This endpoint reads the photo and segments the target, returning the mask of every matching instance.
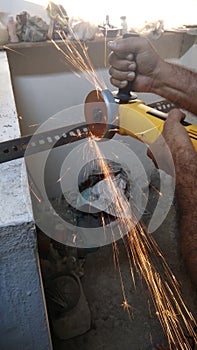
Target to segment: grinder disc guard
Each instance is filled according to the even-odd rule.
[[[114,136],[113,128],[117,127],[115,124],[117,120],[118,112],[118,106],[115,102],[114,98],[111,92],[107,89],[101,91],[95,90],[91,91],[86,98],[84,108],[84,112],[86,121],[89,126],[89,129],[93,136],[99,139],[106,138],[110,138]]]

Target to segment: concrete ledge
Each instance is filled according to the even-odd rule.
[[[31,205],[24,159],[20,159],[3,164],[0,164],[0,191],[1,195],[0,206],[0,278],[1,282],[0,295],[0,311],[1,317],[0,336],[1,350],[49,350],[51,347],[50,335],[40,272],[39,260],[37,250],[37,243]],[[4,141],[20,136],[20,131],[13,94],[6,52],[1,51],[0,57],[0,141]]]
[[[17,74],[25,76],[30,74],[47,75],[45,74],[68,72],[73,71],[73,67],[67,62],[61,52],[60,53],[51,41],[46,41],[44,42],[39,42],[35,43],[23,42],[16,44],[9,44],[3,47],[6,49],[9,59],[12,74],[16,76]],[[194,43],[196,39],[196,35],[191,35],[181,31],[166,31],[157,39],[151,39],[153,44],[164,59],[172,58],[180,58]],[[91,41],[87,41],[86,45],[90,59],[95,69],[102,68],[106,68],[106,64],[108,67],[108,56],[110,51],[106,46],[106,42],[104,38],[98,38]],[[63,51],[67,51],[66,45],[63,41],[59,40],[55,42],[57,43]],[[81,47],[75,43],[78,50],[81,54]],[[57,60],[59,64],[54,65]],[[107,41],[111,40],[110,37]]]
[[[0,334],[1,350],[48,350],[51,348],[48,327],[48,323],[42,293],[42,284],[40,276],[39,265],[37,259],[35,230],[33,223],[25,224],[14,226],[10,226],[0,230],[0,254],[1,258],[0,267],[0,278],[1,282],[0,295],[0,307],[1,321]]]

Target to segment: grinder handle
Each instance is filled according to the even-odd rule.
[[[119,88],[119,90],[117,94],[118,99],[120,104],[124,104],[128,103],[131,98],[131,94],[130,93],[132,89],[132,82],[130,81],[128,81],[128,84],[123,88]]]
[[[128,103],[131,97],[130,93],[132,89],[132,82],[130,81],[128,81],[128,83],[124,88],[120,88],[118,92],[117,97],[119,98],[119,102],[120,104],[127,103]],[[135,33],[127,33],[123,35],[123,38],[134,37],[139,37],[139,34]]]

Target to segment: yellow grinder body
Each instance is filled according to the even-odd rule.
[[[104,90],[93,90],[88,95],[85,102],[85,115],[86,121],[89,125],[89,129],[94,136],[99,139],[112,137],[115,131],[122,135],[133,137],[147,144],[151,144],[155,142],[158,137],[162,132],[164,123],[167,117],[167,114],[159,111],[146,105],[137,98],[125,104],[120,104],[116,103],[116,99],[110,91],[108,89]],[[197,125],[190,124],[184,121],[183,123],[193,144],[196,151],[197,151]]]

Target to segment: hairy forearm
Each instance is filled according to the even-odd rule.
[[[183,108],[197,115],[197,72],[192,71],[182,66],[181,66],[163,61],[161,61],[159,72],[157,76],[152,87],[154,93],[158,94],[158,95],[162,96],[172,102],[178,107]]]
[[[182,215],[180,222],[181,247],[181,249],[184,261],[190,277],[194,285],[197,287],[197,209],[195,209],[191,208],[191,212],[190,214]]]
[[[181,164],[181,153],[177,154],[176,165],[176,171],[177,175],[176,184],[176,190],[177,196],[180,212],[180,228],[181,248],[183,257],[189,274],[191,279],[197,288],[197,156],[195,153],[195,157],[191,158],[191,154],[188,154],[187,160],[186,164]]]

